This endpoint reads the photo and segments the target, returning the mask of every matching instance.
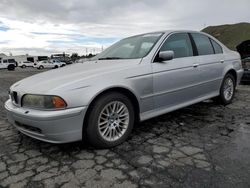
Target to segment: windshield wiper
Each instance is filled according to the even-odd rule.
[[[118,59],[122,59],[124,58],[116,57],[103,57],[105,58],[100,58],[97,60],[109,60]]]

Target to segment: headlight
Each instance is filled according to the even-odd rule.
[[[43,109],[61,109],[66,107],[67,105],[65,101],[60,97],[56,96],[42,95],[36,95],[26,94],[22,99],[22,106],[27,107]]]
[[[248,60],[243,60],[242,63],[242,67],[246,70],[248,70],[250,67],[250,61]]]

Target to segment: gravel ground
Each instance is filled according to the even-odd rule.
[[[8,96],[7,91],[11,84],[26,77],[42,71],[32,69],[19,69],[14,72],[9,72],[5,70],[0,70],[0,187],[67,187],[71,188],[78,187],[156,187],[226,187],[250,187],[250,85],[239,86],[233,104],[226,106],[219,106],[211,101],[206,101],[150,120],[137,125],[128,141],[117,147],[107,150],[95,150],[88,145],[80,142],[60,145],[49,144],[32,139],[17,132],[7,121],[3,105]]]

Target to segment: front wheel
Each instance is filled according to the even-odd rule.
[[[217,101],[221,104],[226,105],[231,103],[233,99],[235,94],[236,82],[236,81],[233,75],[232,74],[228,74],[224,77],[220,90],[220,94],[217,98]]]
[[[95,101],[93,105],[90,106],[90,111],[87,123],[87,127],[85,130],[86,137],[90,144],[96,147],[101,148],[108,148],[116,146],[120,144],[125,141],[128,137],[132,130],[134,125],[135,115],[134,108],[130,100],[124,95],[116,92],[111,92],[113,93],[108,93],[100,97]]]

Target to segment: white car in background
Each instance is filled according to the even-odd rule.
[[[62,67],[66,65],[66,64],[61,62],[57,60],[42,60],[44,61],[40,61],[36,63],[34,63],[34,68],[41,69],[50,69]]]
[[[24,61],[19,63],[19,67],[24,68],[29,67],[33,67],[34,65],[34,63],[30,61]]]
[[[15,70],[15,65],[16,67],[15,63],[16,62],[12,60],[14,59],[1,59],[0,57],[0,69],[7,69],[12,71]]]
[[[59,61],[61,60],[55,59],[51,59],[50,62],[55,64],[59,64],[60,66],[61,67],[67,66],[66,65],[66,63]]]

